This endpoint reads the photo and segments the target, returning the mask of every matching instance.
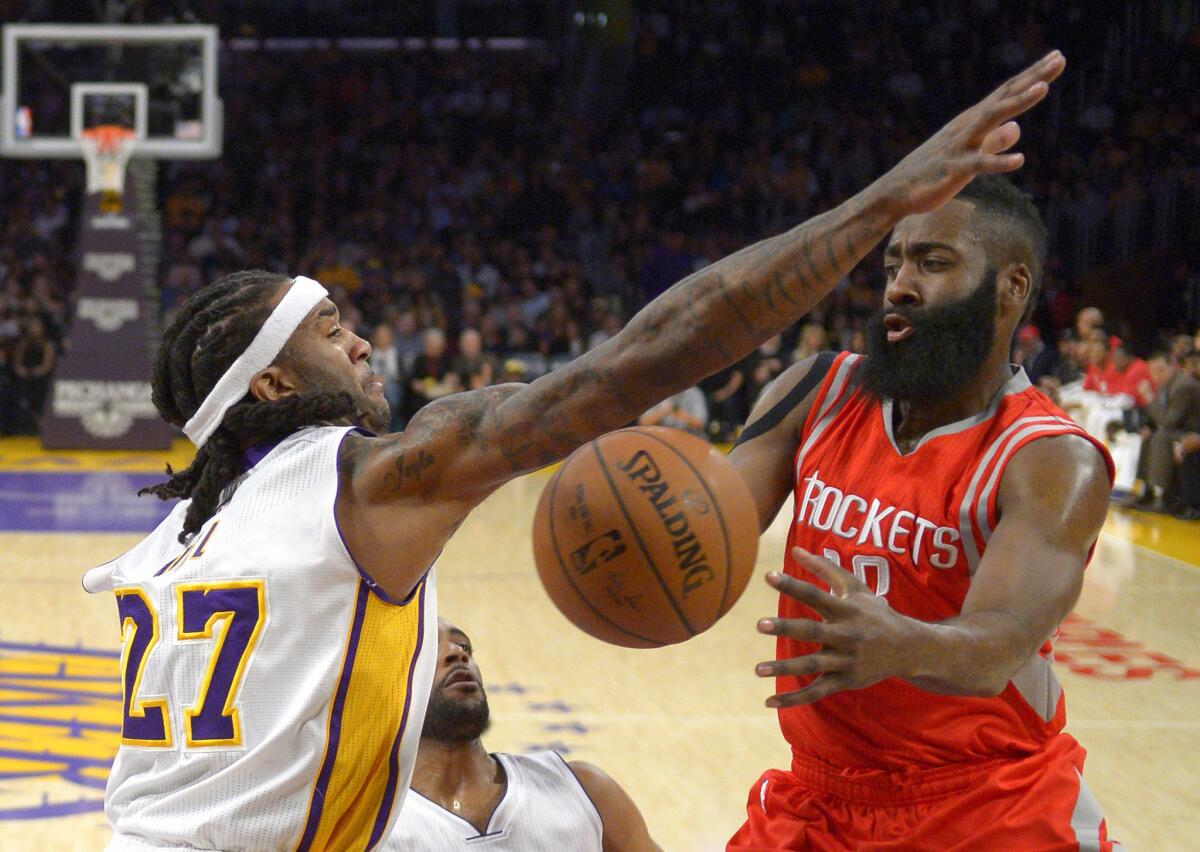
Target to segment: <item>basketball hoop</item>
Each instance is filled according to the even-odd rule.
[[[134,130],[117,125],[99,125],[81,131],[80,142],[87,168],[87,194],[104,193],[105,202],[116,205],[120,210],[120,199],[123,194],[126,167],[133,150],[136,134]]]

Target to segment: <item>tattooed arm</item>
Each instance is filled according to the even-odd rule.
[[[349,547],[363,566],[389,592],[406,594],[471,508],[507,480],[561,458],[590,439],[629,422],[655,404],[739,359],[808,312],[902,217],[939,208],[980,172],[1006,172],[1021,167],[1023,155],[1007,152],[1021,135],[1013,119],[1041,100],[1066,63],[1056,51],[1013,78],[952,121],[869,187],[839,206],[783,234],[758,242],[684,279],[640,311],[618,335],[565,366],[527,385],[503,386],[442,398],[421,410],[404,433],[382,439],[351,438],[344,449],[338,516]]]

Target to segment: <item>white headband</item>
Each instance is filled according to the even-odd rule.
[[[247,395],[250,382],[254,376],[271,365],[295,330],[308,314],[329,293],[322,285],[311,278],[297,276],[286,294],[272,312],[251,343],[222,376],[195,413],[184,426],[183,431],[198,448],[202,447],[221,422],[227,410]]]

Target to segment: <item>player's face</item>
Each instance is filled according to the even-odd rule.
[[[953,200],[936,211],[903,219],[894,229],[884,254],[885,293],[884,309],[898,308],[897,314],[903,319],[909,309],[932,308],[959,301],[971,293],[981,280],[988,263],[985,247],[970,226],[974,206],[967,201]],[[888,323],[890,343],[902,340],[914,333],[901,322]]]
[[[454,695],[474,695],[483,693],[481,673],[473,655],[473,647],[466,633],[444,619],[439,619],[439,648],[437,666],[435,673],[435,688]]]
[[[384,396],[382,382],[372,371],[368,359],[372,351],[369,343],[340,325],[340,317],[336,306],[327,298],[321,301],[305,319],[289,341],[287,361],[299,380],[300,393],[319,391],[349,393],[355,401],[360,425],[379,433],[387,430],[390,420],[390,409]]]
[[[969,226],[973,204],[954,200],[933,213],[910,217],[898,224],[887,247],[884,260],[886,287],[883,307],[868,322],[864,333],[868,357],[863,374],[868,387],[881,396],[912,402],[932,402],[954,395],[976,376],[995,346],[998,309],[995,269],[988,265],[985,249]]]
[[[481,736],[490,722],[490,713],[480,671],[474,657],[470,639],[464,632],[443,619],[439,619],[439,644],[437,664],[423,731],[424,737],[443,742],[468,742]]]

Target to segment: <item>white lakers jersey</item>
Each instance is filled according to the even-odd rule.
[[[574,774],[557,753],[548,751],[530,755],[495,754],[507,775],[507,789],[482,833],[465,820],[414,791],[409,796],[391,834],[382,848],[388,852],[456,852],[465,848],[517,852],[601,852],[603,827],[597,810]]]
[[[388,834],[408,787],[435,666],[437,639],[435,587],[432,569],[405,602],[393,601],[359,571],[343,543],[334,514],[337,451],[348,429],[319,426],[289,436],[243,476],[227,501],[185,548],[177,541],[188,503],[181,503],[148,538],[108,565],[89,573],[84,585],[94,592],[107,569],[117,601],[121,628],[124,711],[121,745],[108,781],[105,811],[117,834],[110,849],[175,848],[222,850],[369,850]]]

